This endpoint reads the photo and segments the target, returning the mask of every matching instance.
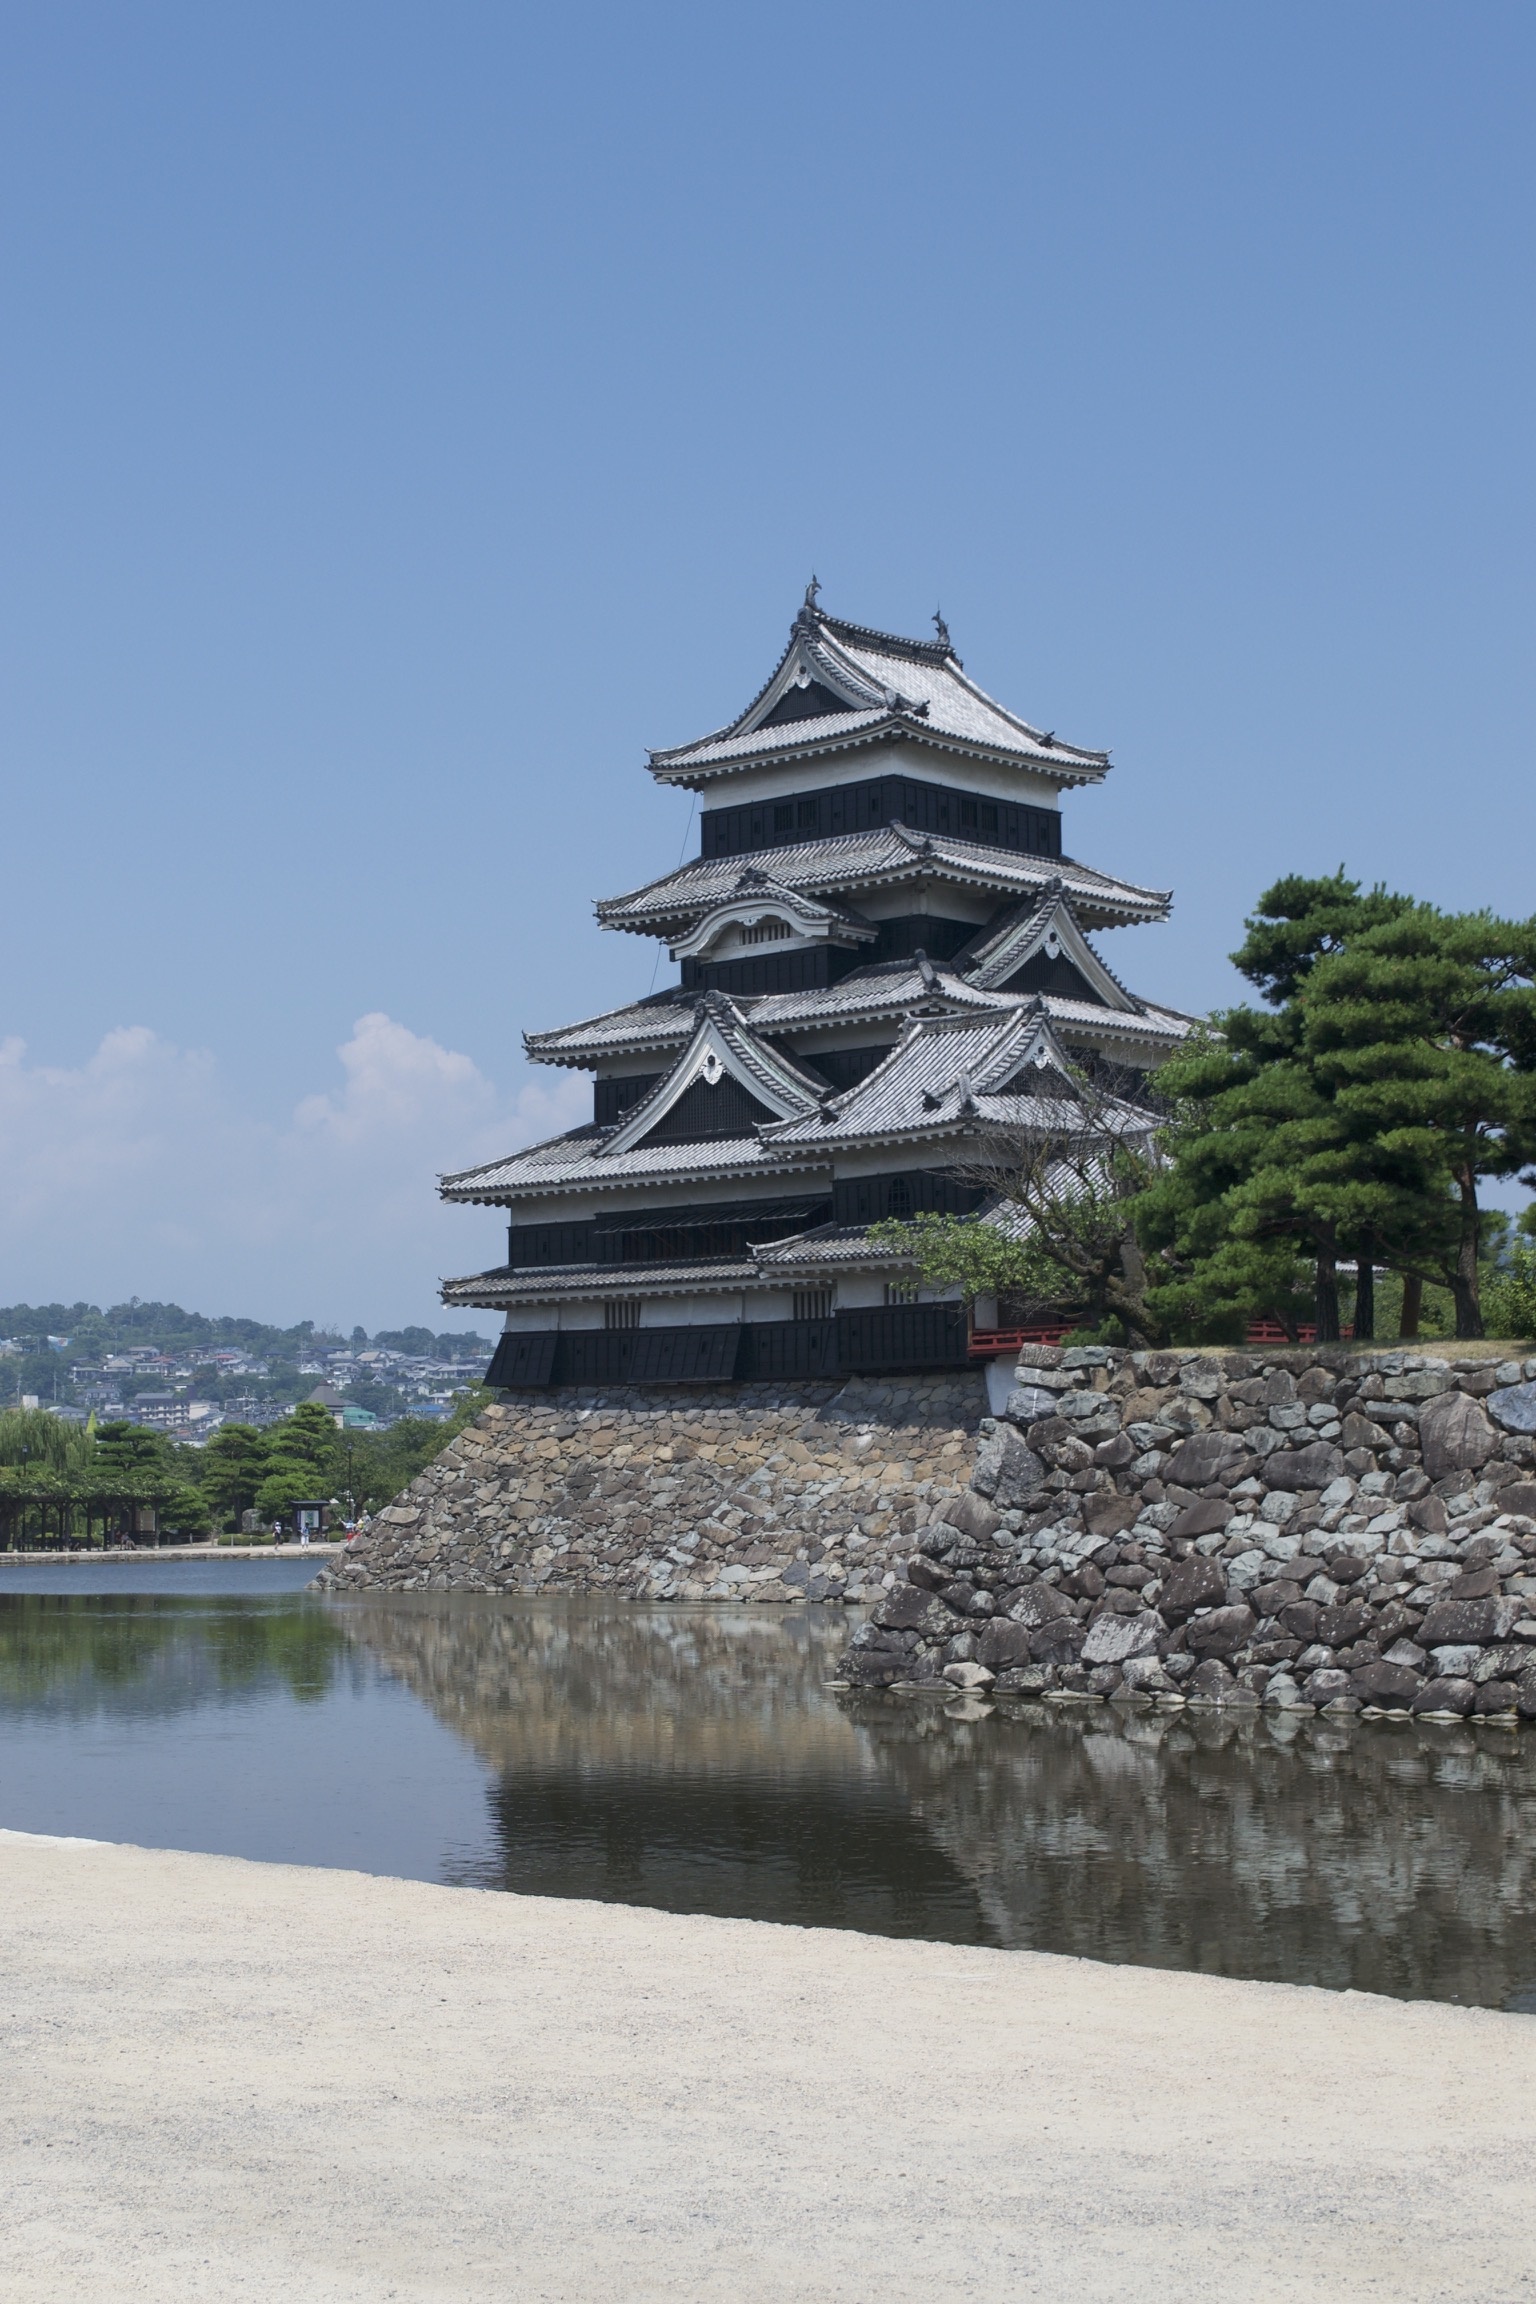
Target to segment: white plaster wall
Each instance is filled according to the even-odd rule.
[[[992,763],[906,742],[864,747],[832,756],[808,754],[801,760],[739,771],[705,782],[700,791],[701,811],[868,781],[893,774],[966,792],[977,792],[1017,804],[1056,808],[1063,788],[1056,779],[1024,768]]]
[[[651,1297],[642,1301],[639,1326],[646,1328],[739,1323],[743,1317],[743,1298],[740,1292],[716,1295]]]

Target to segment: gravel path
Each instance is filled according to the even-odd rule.
[[[127,2299],[440,2300],[447,2304],[728,2299],[731,2304],[955,2298],[1169,2304],[1204,2294],[1264,2304],[1536,2299],[1536,2019],[1083,1962],[433,1887],[366,1876],[0,1833],[0,2292],[10,2304]]]

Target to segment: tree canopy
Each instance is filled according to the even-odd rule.
[[[1354,1334],[1374,1335],[1374,1275],[1380,1266],[1403,1276],[1405,1333],[1416,1327],[1418,1293],[1427,1282],[1450,1291],[1458,1336],[1483,1334],[1481,1288],[1490,1230],[1478,1193],[1482,1180],[1524,1173],[1536,1162],[1536,922],[1450,914],[1379,886],[1366,890],[1342,870],[1322,878],[1288,875],[1263,893],[1233,959],[1261,1001],[1216,1013],[1153,1078],[1150,1099],[1163,1107],[1154,1151],[1096,1148],[1087,1104],[1083,1136],[1070,1147],[1023,1140],[988,1145],[993,1204],[1011,1203],[1019,1222],[932,1218],[875,1229],[882,1244],[904,1247],[925,1279],[975,1293],[1002,1289],[1032,1297],[1040,1312],[1142,1338],[1233,1337],[1258,1313],[1275,1317],[1292,1333],[1309,1318],[1322,1341],[1340,1335],[1340,1266],[1354,1264]],[[1500,1316],[1508,1321],[1525,1302],[1526,1251],[1518,1250],[1497,1285]]]

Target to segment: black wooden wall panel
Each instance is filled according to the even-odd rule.
[[[701,816],[701,856],[726,856],[875,828],[895,820],[920,831],[945,833],[974,842],[1052,858],[1061,856],[1061,822],[1059,810],[1007,802],[898,775],[791,794],[781,799],[706,810]]]
[[[599,1078],[594,1081],[594,1124],[600,1126],[615,1126],[620,1118],[656,1086],[662,1075],[656,1074],[623,1077]]]
[[[728,1072],[724,1074],[713,1084],[701,1077],[692,1082],[662,1119],[640,1139],[645,1143],[685,1143],[750,1136],[758,1125],[777,1116]]]
[[[818,1320],[747,1323],[743,1326],[736,1375],[739,1380],[775,1381],[812,1379],[836,1375],[838,1367],[836,1326],[833,1318]]]
[[[834,1221],[840,1224],[870,1224],[891,1219],[905,1219],[921,1212],[965,1214],[974,1212],[986,1198],[985,1190],[934,1172],[919,1171],[836,1181],[833,1190]]]
[[[648,1329],[545,1332],[502,1337],[484,1380],[499,1388],[605,1384],[812,1380],[840,1375],[963,1366],[967,1363],[967,1323],[960,1305],[907,1305],[838,1312],[831,1319]]]
[[[551,1381],[558,1338],[554,1331],[506,1334],[501,1337],[483,1380],[489,1386],[503,1388],[543,1387]]]
[[[909,1369],[967,1365],[968,1329],[963,1305],[920,1304],[839,1311],[836,1316],[839,1368],[842,1373],[876,1373]]]

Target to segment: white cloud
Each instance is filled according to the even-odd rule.
[[[19,1039],[0,1044],[0,1301],[118,1300],[131,1294],[275,1319],[360,1320],[369,1328],[415,1321],[460,1325],[436,1305],[437,1278],[499,1260],[502,1222],[494,1212],[444,1208],[434,1192],[436,1173],[491,1158],[577,1123],[588,1111],[586,1082],[563,1074],[527,1080],[510,1099],[469,1058],[379,1013],[362,1017],[338,1052],[339,1079],[305,1097],[285,1120],[240,1112],[210,1055],[179,1049],[143,1025],[113,1029],[78,1069],[31,1065]]]

